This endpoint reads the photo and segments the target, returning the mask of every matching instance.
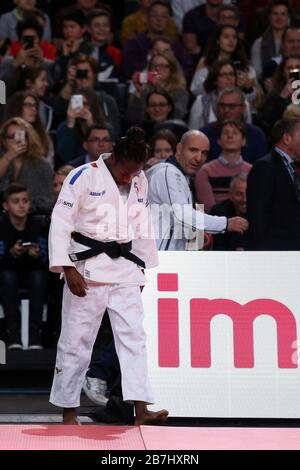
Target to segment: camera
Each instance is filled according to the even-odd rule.
[[[34,47],[34,36],[28,35],[24,35],[22,38],[22,42],[24,45],[24,49],[30,49]]]
[[[87,79],[88,77],[88,70],[86,69],[77,69],[76,72],[76,79]]]
[[[289,77],[294,80],[299,80],[300,78],[300,70],[298,69],[291,69],[289,72]]]
[[[83,95],[72,95],[71,98],[71,107],[73,110],[78,109],[82,109],[83,107]]]
[[[25,130],[19,130],[14,133],[14,140],[20,142],[25,142]]]
[[[154,83],[153,82],[154,77],[156,74],[152,72],[138,72],[137,75],[137,80],[141,85],[149,83],[150,84]]]

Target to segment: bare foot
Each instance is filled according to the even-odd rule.
[[[134,424],[137,425],[151,425],[160,424],[166,421],[168,417],[169,412],[165,409],[155,412],[154,412],[147,410],[137,416],[136,416]]]
[[[79,425],[81,424],[78,419],[75,409],[71,408],[69,409],[64,409],[63,414],[63,424],[66,425]]]

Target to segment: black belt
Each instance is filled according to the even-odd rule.
[[[121,256],[135,263],[141,267],[145,269],[145,263],[138,257],[131,253],[132,246],[132,242],[120,244],[115,241],[111,242],[102,242],[88,237],[78,232],[72,232],[71,236],[74,241],[86,246],[90,249],[81,252],[73,253],[69,254],[69,258],[73,261],[81,261],[97,255],[103,253],[107,254],[111,258],[117,258]]]

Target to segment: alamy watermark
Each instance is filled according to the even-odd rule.
[[[4,82],[5,81],[0,80],[0,104],[6,104],[6,86]]]

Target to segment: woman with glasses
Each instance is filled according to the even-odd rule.
[[[203,94],[198,95],[191,108],[189,120],[189,128],[197,130],[206,125],[217,120],[217,101],[219,93],[226,88],[236,87],[238,79],[237,75],[237,71],[232,62],[227,60],[219,60],[211,66],[206,79],[203,85],[204,90]],[[251,114],[249,102],[253,101],[254,94],[251,92],[246,95],[245,121],[251,123]]]
[[[43,148],[43,155],[53,169],[54,167],[54,146],[51,138],[46,131],[39,114],[39,98],[35,93],[28,91],[20,91],[11,96],[5,108],[5,117],[4,121],[14,117],[20,117],[33,126],[38,134]]]
[[[20,117],[14,117],[3,124],[0,130],[0,150],[1,154],[0,161],[0,190],[5,188],[9,183],[18,182],[26,186],[31,196],[31,209],[32,213],[47,214],[52,210],[53,190],[53,172],[50,166],[43,157],[43,147],[39,137],[33,126]]]
[[[189,98],[189,94],[186,88],[186,81],[180,65],[172,53],[164,52],[154,53],[150,59],[147,68],[146,72],[138,72],[133,75],[133,80],[134,88],[128,91],[130,92],[127,114],[127,116],[131,121],[138,116],[141,121],[145,116],[145,98],[147,94],[153,86],[158,86],[168,92],[174,103],[174,118],[183,119],[187,112]]]

